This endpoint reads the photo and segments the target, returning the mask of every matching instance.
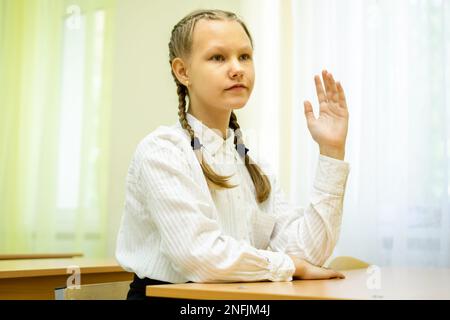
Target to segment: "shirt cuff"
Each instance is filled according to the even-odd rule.
[[[319,154],[319,158],[318,163],[316,170],[316,175],[314,183],[314,187],[319,190],[323,192],[339,196],[343,196],[345,189],[350,168],[349,163],[342,160],[336,159]]]
[[[274,282],[283,281],[293,281],[293,275],[295,272],[295,266],[291,258],[287,255],[283,253],[279,252],[274,252],[266,250],[258,250],[261,255],[265,258],[267,262],[268,274],[267,279]]]

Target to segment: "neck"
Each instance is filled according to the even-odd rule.
[[[200,121],[209,128],[220,132],[223,139],[227,139],[227,131],[229,124],[231,114],[231,110],[225,110],[222,112],[216,112],[213,114],[206,112],[202,112],[193,108],[189,107],[187,112],[193,116]]]

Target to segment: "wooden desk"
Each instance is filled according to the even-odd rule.
[[[68,258],[81,257],[84,255],[81,253],[33,253],[31,254],[0,254],[0,260],[10,260],[31,259],[49,259],[64,258]]]
[[[155,285],[147,286],[146,293],[148,297],[163,297],[185,299],[254,300],[289,300],[312,299],[435,299],[450,299],[450,269],[384,268],[380,268],[380,289],[369,289],[368,284],[372,287],[377,285],[376,281],[372,281],[376,273],[368,273],[366,269],[342,271],[345,275],[346,279],[312,280],[295,280],[291,282],[269,282],[206,284],[192,283],[165,285]]]
[[[74,273],[69,269],[72,265],[79,267],[80,273],[80,284],[102,283],[106,282],[125,281],[132,280],[133,274],[123,270],[114,259],[97,259],[75,258],[67,259],[43,259],[21,260],[6,260],[0,261],[0,299],[54,299],[54,292],[55,288],[66,287],[67,281]]]

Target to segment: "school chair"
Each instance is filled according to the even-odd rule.
[[[334,270],[339,271],[345,270],[360,269],[369,267],[370,264],[366,262],[353,257],[347,256],[340,256],[335,258],[331,261],[327,267]]]
[[[92,284],[80,285],[79,288],[64,288],[55,290],[55,300],[125,300],[128,292],[131,281],[118,281],[120,282],[115,282]]]

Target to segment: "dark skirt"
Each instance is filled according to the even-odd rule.
[[[127,300],[153,300],[166,299],[164,298],[159,298],[153,297],[151,298],[146,296],[146,286],[148,285],[152,285],[173,284],[171,283],[147,278],[141,279],[135,274],[134,275],[134,279],[130,284],[130,288],[127,295]]]

